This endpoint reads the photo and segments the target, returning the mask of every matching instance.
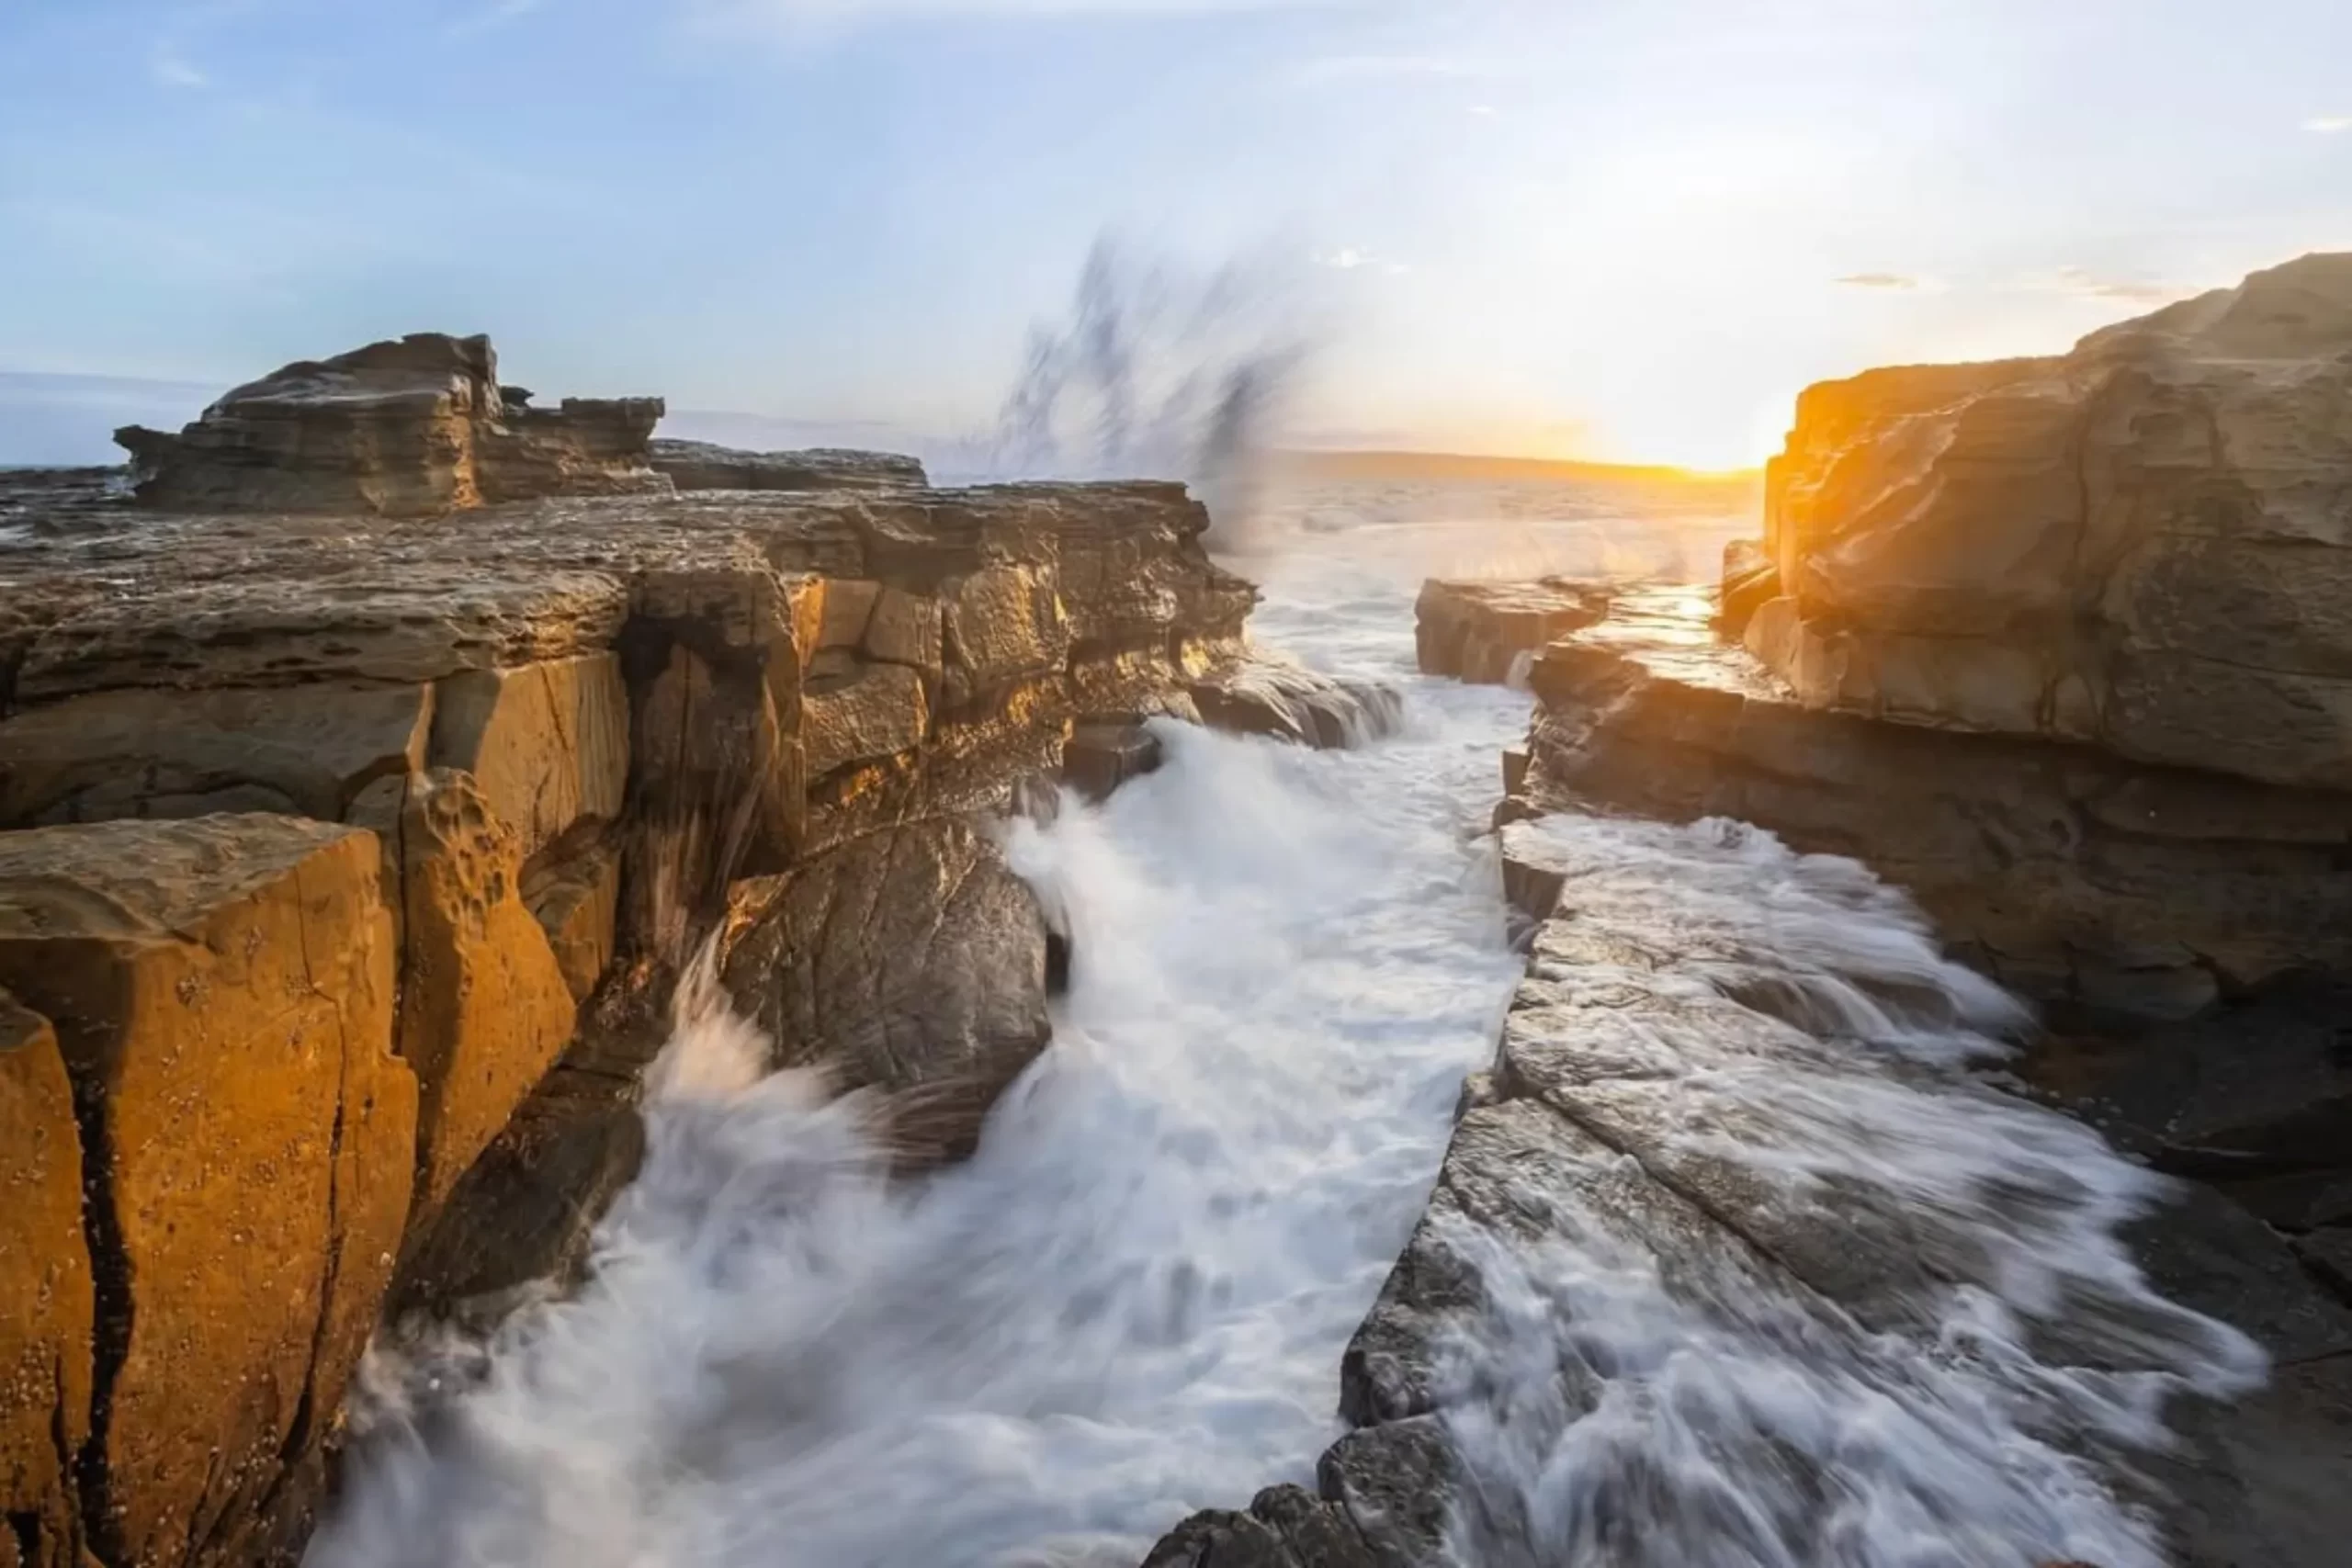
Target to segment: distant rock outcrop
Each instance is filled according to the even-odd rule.
[[[1549,576],[1539,581],[1498,582],[1431,579],[1424,582],[1416,604],[1416,658],[1421,671],[1479,683],[1504,684],[1515,675],[1523,680],[1528,661],[1554,638],[1599,621],[1608,613],[1611,594],[1606,585]]]
[[[922,463],[911,457],[848,448],[818,448],[774,451],[748,451],[701,441],[663,438],[651,442],[650,457],[652,467],[670,478],[678,490],[808,491],[837,489],[870,490],[922,487],[929,483]]]
[[[662,399],[566,400],[553,410],[507,400],[489,339],[419,333],[316,362],[298,362],[226,393],[176,435],[129,425],[115,439],[130,453],[139,501],[156,508],[220,513],[269,511],[416,515],[539,496],[609,494],[668,488],[649,465],[648,441],[665,407]]]

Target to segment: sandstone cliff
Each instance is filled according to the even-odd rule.
[[[12,476],[0,489],[0,1495],[11,1524],[0,1562],[217,1564],[281,1557],[300,1538],[336,1438],[344,1383],[379,1314],[495,1291],[561,1270],[638,1156],[635,1078],[662,1040],[662,1001],[683,962],[714,932],[735,1003],[773,1032],[777,1062],[817,1062],[921,1103],[910,1158],[959,1153],[994,1095],[1044,1044],[1057,939],[984,824],[1070,767],[1099,791],[1152,761],[1140,716],[1164,713],[1338,740],[1379,702],[1250,659],[1242,631],[1256,593],[1207,558],[1205,511],[1175,484],[1041,485],[929,491],[902,460],[829,454],[784,489],[776,456],[697,453],[685,493],[647,461],[658,399],[532,410],[481,341],[427,334],[284,370],[228,395],[176,438],[133,432],[135,494],[105,469]]]
[[[1879,370],[1807,389],[1784,451],[1769,466],[1764,544],[1779,592],[1745,619],[1746,643],[1807,705],[1983,731],[2080,740],[2133,760],[2205,769],[2291,787],[2352,788],[2352,254],[2319,254],[2092,335],[2064,357]]]
[[[1661,597],[1624,604],[1607,625],[1555,640],[1533,667],[1543,707],[1518,792],[1531,804],[1573,800],[1680,818],[1720,813],[1769,826],[1800,846],[1858,855],[1914,891],[1952,941],[2010,986],[2088,1016],[2183,1016],[2303,967],[2352,967],[2352,894],[2342,873],[2352,838],[2352,255],[2312,255],[2089,337],[2064,357],[1877,370],[1806,390],[1785,451],[1769,467],[1764,542],[1727,552],[1719,626],[1739,645],[1722,648]]]

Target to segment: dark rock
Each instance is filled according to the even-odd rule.
[[[2229,1323],[2253,1336],[2281,1364],[2290,1364],[2352,1353],[2352,1308],[2312,1283],[2287,1242],[2245,1211],[2202,1184],[2183,1183],[2173,1204],[2132,1223],[2124,1233],[2142,1269],[2163,1294],[2180,1304]]]
[[[1163,761],[1160,740],[1136,719],[1085,720],[1075,726],[1062,750],[1062,780],[1087,800],[1104,800],[1125,782],[1156,771]]]
[[[2340,1299],[2352,1303],[2352,1231],[2330,1228],[2301,1236],[2293,1243],[2296,1253],[2309,1270]]]
[[[650,466],[669,477],[679,491],[804,491],[922,488],[929,481],[919,459],[888,453],[836,448],[752,452],[706,442],[663,438],[650,442]]]
[[[2098,1117],[2167,1169],[2204,1177],[2241,1177],[2279,1172],[2302,1173],[2299,1197],[2274,1186],[2271,1190],[2282,1205],[2319,1204],[2319,1215],[2305,1224],[2325,1224],[2333,1204],[2352,1202],[2343,1183],[2352,1182],[2352,981],[2297,976],[2194,1020],[2156,1029],[2109,1057],[2090,1093]],[[2312,1186],[2312,1168],[2336,1172],[2335,1179]]]
[[[967,1150],[987,1108],[1047,1042],[1048,923],[1033,893],[1005,865],[994,844],[967,822],[942,818],[864,835],[776,876],[740,882],[733,890],[724,979],[739,1009],[772,1034],[779,1065],[821,1065],[833,1070],[842,1088],[873,1085],[892,1092],[902,1107],[921,1106],[921,1124],[903,1121],[892,1130],[903,1151],[914,1159]]]

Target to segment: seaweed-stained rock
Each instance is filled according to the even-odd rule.
[[[816,448],[771,451],[743,450],[707,442],[665,438],[650,442],[651,467],[669,477],[679,491],[730,490],[757,491],[869,490],[923,487],[929,481],[920,460],[901,455],[846,448]]]
[[[771,1033],[782,1065],[823,1064],[844,1084],[923,1091],[931,1126],[900,1130],[901,1141],[951,1151],[967,1146],[989,1103],[1046,1043],[1047,923],[1036,899],[984,834],[961,819],[944,818],[877,831],[815,857],[781,876],[743,882],[734,891],[726,982],[739,1007]]]
[[[0,1552],[12,1568],[76,1568],[82,1529],[75,1479],[78,1450],[88,1436],[95,1363],[92,1270],[82,1211],[83,1157],[70,1080],[51,1023],[0,991],[0,1510],[10,1525],[14,1542]]]
[[[1555,637],[1600,620],[1608,612],[1611,597],[1607,586],[1555,577],[1527,581],[1493,582],[1431,579],[1423,583],[1416,604],[1416,645],[1419,668],[1425,673],[1449,676],[1476,683],[1502,684],[1524,671],[1526,661]]]
[[[526,860],[582,821],[607,822],[619,815],[629,775],[629,705],[617,656],[600,653],[524,665],[461,672],[440,682],[431,744],[430,765],[459,769],[473,775],[490,809],[518,836],[520,852]]]
[[[489,339],[419,333],[316,362],[298,362],[226,393],[176,435],[130,426],[116,434],[131,456],[138,498],[148,506],[221,512],[368,513],[413,516],[534,496],[605,493],[668,485],[647,465],[647,443],[664,409],[661,400],[567,400],[558,411],[504,406]]]
[[[1402,719],[1402,698],[1394,690],[1373,681],[1330,677],[1272,657],[1259,655],[1227,665],[1192,682],[1189,693],[1203,721],[1211,727],[1241,734],[1263,736],[1320,749],[1349,748],[1393,731]]]
[[[96,693],[41,706],[0,722],[0,829],[131,817],[185,818],[225,811],[278,811],[337,820],[363,788],[377,779],[423,765],[435,710],[435,689],[422,684],[319,684],[187,691],[139,688]]]
[[[2220,772],[2284,786],[2352,789],[2352,558],[2342,500],[2352,481],[2352,253],[2309,255],[2086,338],[2063,358],[1881,369],[1806,390],[1785,450],[1768,468],[1765,542],[1780,592],[1745,624],[1747,644],[1804,703],[1919,724],[2088,741],[2128,759]]]
[[[469,774],[437,769],[374,785],[355,809],[353,820],[375,829],[384,843],[387,885],[398,888],[401,998],[396,1039],[419,1084],[416,1211],[429,1216],[553,1064],[571,1037],[576,1015],[572,990],[543,930],[524,901],[516,842]]]
[[[392,1047],[393,961],[373,838],[344,827],[277,816],[223,816],[175,822],[121,821],[0,834],[0,985],[51,1022],[80,1108],[96,1288],[93,1419],[77,1476],[88,1551],[100,1562],[230,1564],[284,1546],[316,1493],[319,1462],[349,1374],[367,1339],[408,1213],[415,1132],[415,1081]]]

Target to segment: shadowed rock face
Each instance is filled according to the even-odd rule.
[[[425,515],[492,502],[553,495],[616,493],[665,487],[648,464],[647,443],[664,409],[661,399],[567,400],[556,410],[507,403],[497,379],[497,359],[487,337],[420,333],[316,362],[299,362],[227,393],[175,435],[129,425],[116,438],[131,455],[137,495],[148,506],[215,512],[271,511]]]
[[[2352,254],[2312,254],[2089,337],[2064,357],[1882,369],[1806,390],[1784,451],[1769,465],[1764,549],[1776,593],[1738,618],[1747,645],[1810,707],[1852,711],[1910,723],[2083,741],[2138,761],[2223,772],[2282,786],[2352,787]]]

